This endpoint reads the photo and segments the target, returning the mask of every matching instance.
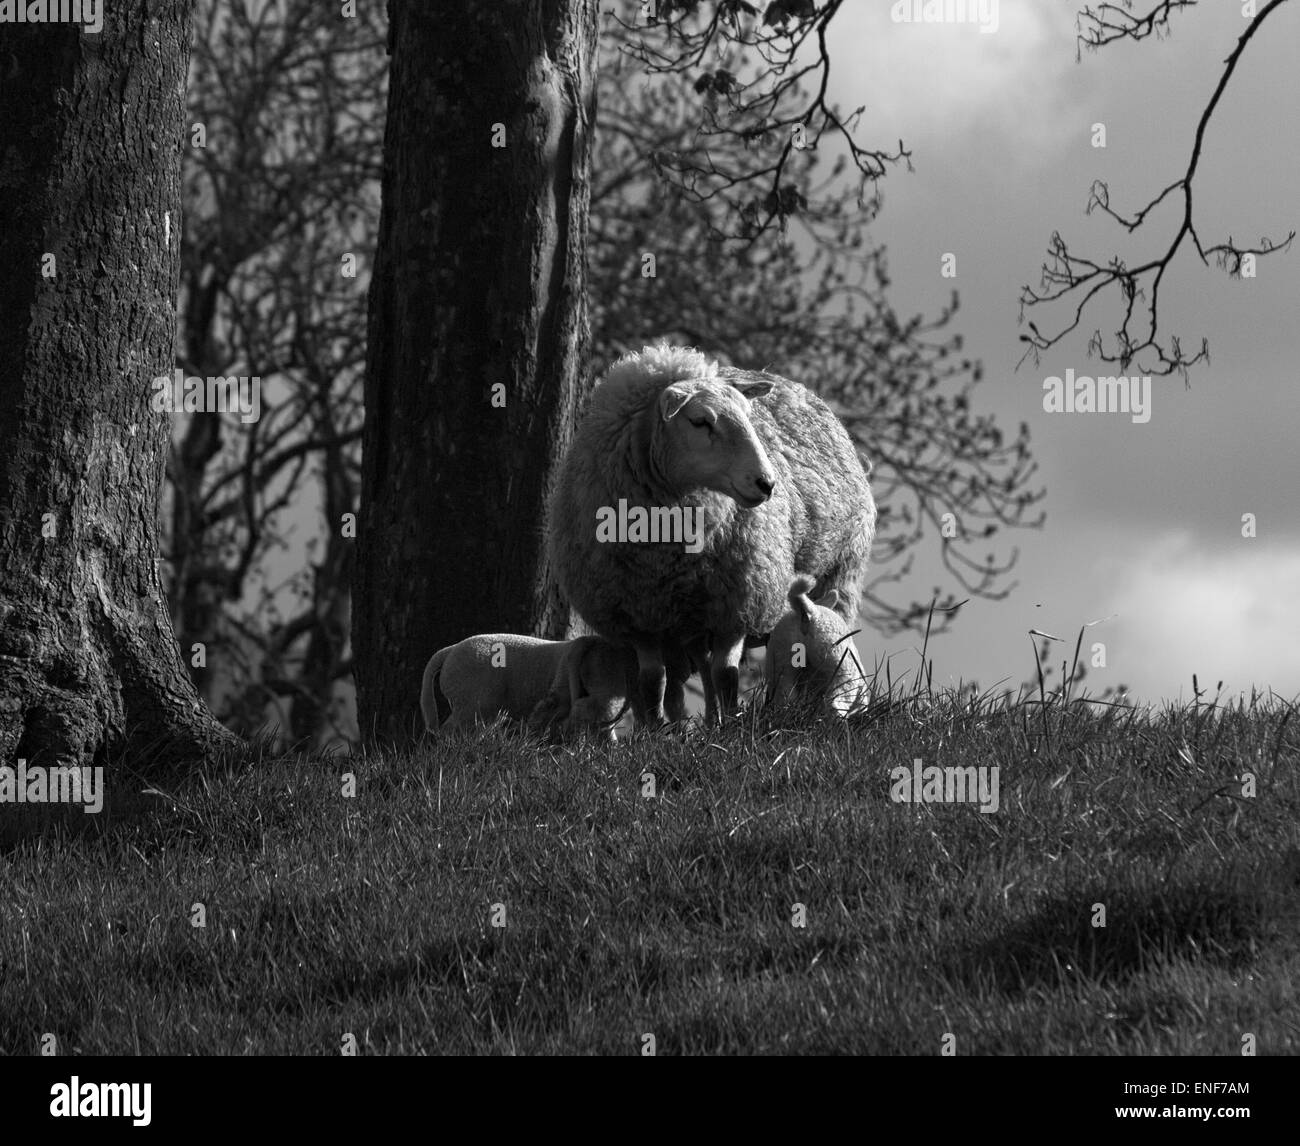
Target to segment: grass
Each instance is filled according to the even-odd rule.
[[[413,751],[253,760],[218,766],[147,793],[123,778],[102,816],[4,808],[0,853],[0,1053],[33,1054],[50,1032],[63,1053],[337,1054],[349,1034],[363,1053],[639,1053],[651,1033],[658,1053],[938,1054],[949,1035],[958,1054],[1238,1054],[1248,1032],[1263,1055],[1298,1053],[1297,992],[1300,975],[1300,722],[1280,699],[1148,711],[1057,694],[1006,702],[962,692],[905,695],[898,688],[846,723],[746,716],[722,731],[553,748],[501,727],[425,743]],[[889,770],[919,757],[927,764],[999,766],[1001,808],[891,802]],[[641,773],[654,773],[657,796],[642,797]],[[806,906],[806,927],[791,925],[796,903]],[[1255,796],[1241,795],[1244,772],[1254,774]],[[355,773],[356,796],[343,795],[346,772]]]

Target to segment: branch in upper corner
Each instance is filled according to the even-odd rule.
[[[1231,238],[1209,246],[1203,243],[1194,223],[1192,188],[1208,124],[1248,43],[1271,13],[1289,0],[1269,0],[1239,39],[1200,118],[1185,173],[1131,216],[1112,209],[1108,184],[1094,181],[1085,211],[1103,213],[1131,233],[1144,225],[1151,213],[1167,199],[1181,197],[1183,212],[1176,232],[1163,254],[1131,268],[1119,254],[1099,261],[1074,254],[1058,231],[1052,234],[1039,288],[1023,286],[1020,297],[1022,323],[1026,308],[1073,299],[1073,317],[1053,333],[1045,335],[1032,320],[1020,340],[1027,344],[1021,363],[1057,343],[1080,326],[1089,303],[1115,287],[1123,306],[1123,321],[1108,345],[1098,328],[1090,337],[1088,350],[1105,362],[1119,364],[1126,372],[1134,361],[1142,374],[1168,375],[1178,371],[1186,381],[1190,368],[1209,359],[1209,346],[1204,338],[1194,355],[1185,353],[1178,336],[1162,336],[1159,326],[1160,287],[1174,258],[1188,237],[1201,261],[1208,266],[1211,257],[1233,277],[1239,277],[1248,261],[1290,248],[1296,232],[1291,230],[1280,243],[1263,236],[1255,246],[1240,246]],[[1085,7],[1079,18],[1092,24],[1080,42],[1093,49],[1122,38],[1140,39],[1166,30],[1172,10],[1193,6],[1198,0],[1161,0],[1142,17],[1132,15],[1132,0],[1123,0],[1122,7],[1112,3]]]
[[[1142,40],[1153,34],[1159,37],[1168,35],[1170,15],[1175,10],[1197,6],[1198,0],[1160,0],[1143,16],[1132,15],[1133,0],[1122,0],[1122,5],[1104,3],[1094,6],[1088,5],[1080,12],[1076,23],[1079,33],[1077,37],[1078,55],[1084,47],[1093,52],[1120,39]]]

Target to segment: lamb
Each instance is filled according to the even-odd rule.
[[[809,597],[814,580],[801,575],[792,582],[788,594],[790,610],[777,624],[770,636],[764,670],[768,703],[782,703],[794,696],[815,696],[831,714],[845,716],[863,706],[866,681],[848,624],[833,607],[837,602],[838,590],[832,589],[816,602]]]
[[[847,620],[856,608],[874,534],[876,512],[863,464],[846,430],[825,403],[801,385],[775,375],[721,367],[694,349],[661,345],[619,359],[595,388],[559,475],[550,505],[549,556],[560,585],[576,612],[600,635],[636,650],[639,668],[635,712],[652,725],[663,722],[666,689],[673,709],[683,671],[666,672],[665,659],[683,661],[682,651],[706,647],[717,707],[726,715],[736,711],[740,660],[747,634],[760,643],[785,613],[788,587],[798,570],[812,576],[820,593],[838,589],[836,607]]]
[[[585,721],[595,722],[627,694],[628,656],[596,637],[582,637],[569,641],[554,641],[514,634],[497,633],[472,636],[434,653],[423,674],[420,703],[425,723],[429,731],[492,721],[499,713],[524,722],[546,701],[558,681],[563,681],[567,692],[572,678],[576,695],[585,701],[579,706],[567,706],[558,719],[567,720],[566,731]]]

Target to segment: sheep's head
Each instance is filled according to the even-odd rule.
[[[664,472],[680,490],[704,487],[731,497],[743,508],[753,509],[765,502],[775,489],[776,474],[749,416],[749,401],[770,392],[773,384],[763,381],[733,385],[711,380],[691,379],[672,383],[659,394],[658,408],[662,423]]]
[[[537,702],[527,720],[527,727],[536,732],[549,732],[569,718],[571,710],[570,698],[554,690]]]

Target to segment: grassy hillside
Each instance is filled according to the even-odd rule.
[[[1300,723],[1280,700],[1227,709],[1202,704],[1155,713],[1087,701],[1010,704],[952,694],[881,702],[848,724],[745,718],[729,729],[599,746],[547,747],[501,727],[425,744],[411,754],[245,761],[143,792],[144,782],[120,780],[103,815],[0,808],[0,1053],[33,1053],[49,1031],[63,1053],[337,1053],[349,1032],[363,1053],[545,1052],[639,1053],[651,1033],[658,1053],[940,1053],[948,1034],[957,1054],[1240,1054],[1243,1034],[1254,1034],[1260,1055],[1300,1052]],[[920,759],[927,765],[998,766],[1000,807],[891,802],[890,769]],[[654,773],[657,795],[642,796],[642,773]],[[1242,774],[1254,775],[1255,796],[1242,796]]]

